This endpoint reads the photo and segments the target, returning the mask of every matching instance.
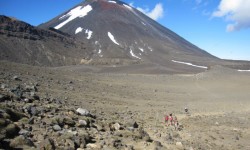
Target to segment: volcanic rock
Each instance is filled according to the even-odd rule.
[[[90,113],[87,109],[79,108],[76,110],[77,113],[83,116],[89,116],[90,114]]]
[[[19,136],[15,137],[17,138],[12,139],[10,143],[10,147],[15,148],[22,148],[26,149],[28,148],[24,146],[33,147],[34,147],[34,143],[29,139],[22,135]]]
[[[54,125],[53,128],[54,131],[59,131],[63,129],[58,125]]]

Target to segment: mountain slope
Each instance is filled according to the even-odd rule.
[[[69,35],[54,29],[48,30],[40,29],[18,20],[4,16],[0,16],[0,60],[6,60],[20,63],[24,63],[32,65],[47,66],[53,66],[72,65],[76,64],[85,63],[91,58],[91,52],[89,47],[85,44],[83,40],[79,41]]]
[[[90,0],[81,3],[68,11],[39,26],[43,28],[48,28],[52,27],[76,37],[80,40],[89,40],[93,48],[94,60],[104,60],[116,58],[136,61],[142,63],[148,63],[170,67],[174,64],[172,60],[188,62],[201,65],[210,65],[219,60],[219,59],[202,50],[184,39],[170,30],[162,26],[139,11],[133,8],[127,4],[120,1],[98,0]]]

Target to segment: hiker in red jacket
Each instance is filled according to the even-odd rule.
[[[169,118],[168,113],[165,117],[165,122],[168,127],[169,125]]]
[[[165,116],[165,122],[167,126],[171,125],[175,125],[174,124],[172,113],[170,113],[170,114]]]

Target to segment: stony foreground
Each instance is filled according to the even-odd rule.
[[[20,84],[10,88],[7,84],[3,83],[1,84],[0,105],[0,128],[1,126],[0,148],[7,149],[15,149],[19,148],[28,149],[47,149],[45,150],[54,149],[101,149],[134,149],[135,143],[143,143],[146,147],[148,143],[153,144],[155,148],[163,148],[160,142],[152,140],[144,129],[133,119],[127,120],[121,124],[118,120],[107,118],[101,114],[97,115],[93,114],[88,110],[67,102],[66,100],[56,99],[46,96],[40,96],[36,94],[39,88],[38,82],[32,85]],[[21,77],[14,76],[12,80],[22,83]],[[130,111],[122,113],[132,115]]]
[[[249,149],[250,132],[249,125],[250,121],[249,112],[250,105],[249,98],[250,82],[248,73],[240,74],[229,69],[221,68],[216,68],[205,73],[196,75],[139,75],[86,73],[76,70],[66,68],[46,68],[6,63],[1,63],[0,70],[0,149],[98,149],[125,149],[129,150],[156,149],[225,149]],[[171,112],[176,115],[181,125],[177,131],[171,126],[166,127],[163,118],[165,114]],[[188,116],[182,111],[186,106],[191,112]]]

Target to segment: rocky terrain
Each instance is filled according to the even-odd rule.
[[[133,120],[128,120],[123,124],[118,121],[120,120],[113,120],[104,116],[104,112],[97,116],[93,115],[89,110],[81,108],[79,105],[74,105],[64,100],[46,97],[41,97],[37,95],[39,84],[32,85],[20,84],[20,82],[13,88],[9,90],[8,85],[2,83],[1,86],[1,140],[0,148],[9,149],[16,149],[20,148],[27,149],[85,149],[83,148],[92,149],[100,149],[104,148],[111,149],[120,149],[124,148],[129,149],[133,149],[136,142],[155,142],[156,146],[163,147],[160,143],[154,141],[149,137],[148,133]],[[21,81],[21,77],[14,76],[13,80]],[[130,112],[123,112],[126,114],[133,114]]]
[[[65,65],[86,64],[90,60],[91,56],[91,49],[88,45],[84,40],[78,41],[73,37],[60,31],[56,30],[52,28],[48,29],[41,29],[33,26],[27,23],[5,16],[0,15],[0,59],[20,63],[33,65],[40,66],[61,66]]]
[[[41,76],[33,72],[19,73],[13,70],[9,72],[4,69],[8,64],[3,63],[1,68],[0,113],[1,120],[0,129],[1,134],[0,141],[0,148],[5,149],[91,149],[136,149],[140,147],[156,148],[164,149],[164,147],[159,141],[151,139],[149,135],[144,129],[142,121],[133,118],[134,112],[127,110],[121,110],[118,112],[113,112],[110,114],[103,107],[100,111],[87,105],[92,105],[92,103],[85,105],[80,102],[71,101],[69,97],[54,97],[56,93],[47,93],[51,86],[64,86],[64,91],[75,91],[74,87],[76,84],[74,80],[67,81],[59,79],[55,79],[44,74],[46,76]],[[48,69],[42,68],[43,72]],[[49,82],[45,83],[48,78]],[[44,86],[47,87],[45,91]]]
[[[195,149],[216,149],[220,150],[237,149],[249,149],[250,132],[249,127],[250,120],[249,115],[249,84],[249,73],[217,66],[206,72],[198,74],[167,75],[161,74],[156,75],[101,73],[84,72],[80,70],[71,70],[67,68],[51,68],[37,67],[6,62],[1,62],[0,69],[0,130],[1,134],[0,148],[5,149],[116,149]],[[180,125],[177,131],[173,126],[166,126],[164,119],[165,113],[173,113],[178,118]],[[184,111],[186,106],[191,112],[187,115]]]

